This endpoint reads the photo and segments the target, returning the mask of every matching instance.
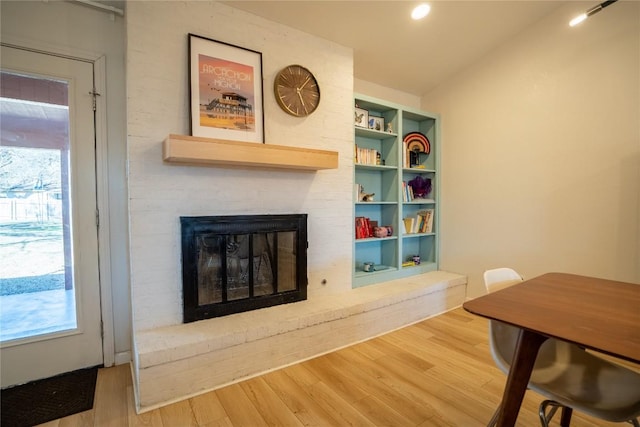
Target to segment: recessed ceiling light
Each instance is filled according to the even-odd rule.
[[[579,15],[570,21],[569,25],[573,27],[579,24],[585,20],[589,17],[597,13],[606,7],[616,2],[618,0],[607,0],[595,6],[588,10],[584,13]]]
[[[411,14],[412,19],[417,20],[424,18],[425,16],[429,14],[430,10],[430,6],[427,4],[420,4],[414,8]]]
[[[577,25],[587,19],[587,17],[588,17],[586,13],[584,13],[577,16],[570,21],[569,25],[572,26],[572,27]]]

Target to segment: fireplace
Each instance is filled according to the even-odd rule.
[[[282,304],[305,300],[307,292],[307,214],[289,214],[285,215],[250,215],[181,217],[183,288],[183,319],[185,323]]]

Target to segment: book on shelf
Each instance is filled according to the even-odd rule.
[[[426,209],[424,210],[418,211],[416,215],[412,216],[405,217],[403,220],[404,234],[428,233],[433,233],[433,225],[434,209]]]
[[[373,237],[373,226],[371,221],[368,217],[360,216],[355,218],[355,235],[356,239],[360,239]]]
[[[414,151],[409,148],[407,141],[403,141],[403,153],[402,151],[403,159],[403,168],[414,168],[423,169],[426,167],[420,164],[419,152]]]
[[[432,209],[428,209],[418,212],[418,215],[421,215],[424,219],[420,232],[425,233],[431,233],[433,232],[433,228],[434,210]]]
[[[403,141],[403,152],[402,150],[403,158],[402,160],[403,168],[409,168],[410,162],[409,157],[409,153],[407,143],[406,141]]]
[[[380,152],[374,149],[370,149],[361,147],[356,144],[355,147],[355,164],[372,165],[381,165],[381,156]]]
[[[414,200],[415,198],[413,188],[408,182],[404,181],[402,182],[403,202],[410,202]]]
[[[409,234],[411,233],[413,228],[414,218],[410,217],[407,217],[403,219],[404,234]]]

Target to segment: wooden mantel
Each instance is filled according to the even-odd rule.
[[[164,142],[163,149],[163,158],[165,162],[187,165],[248,167],[279,168],[302,170],[311,170],[334,169],[338,168],[338,152],[267,144],[241,142],[209,138],[188,136],[171,134]]]

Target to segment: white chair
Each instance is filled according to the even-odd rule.
[[[542,426],[547,427],[558,408],[562,408],[561,427],[569,426],[573,409],[602,420],[613,422],[629,422],[636,427],[640,427],[637,419],[640,414],[640,374],[599,357],[576,345],[550,338],[546,340],[540,348],[531,376],[528,388],[548,398],[540,404],[539,413]],[[492,356],[499,369],[508,374],[519,332],[518,328],[496,321],[489,321],[489,342]],[[519,274],[510,268],[499,268],[485,271],[484,279],[487,292],[494,292],[524,280]],[[497,420],[499,407],[488,425],[493,426]]]

